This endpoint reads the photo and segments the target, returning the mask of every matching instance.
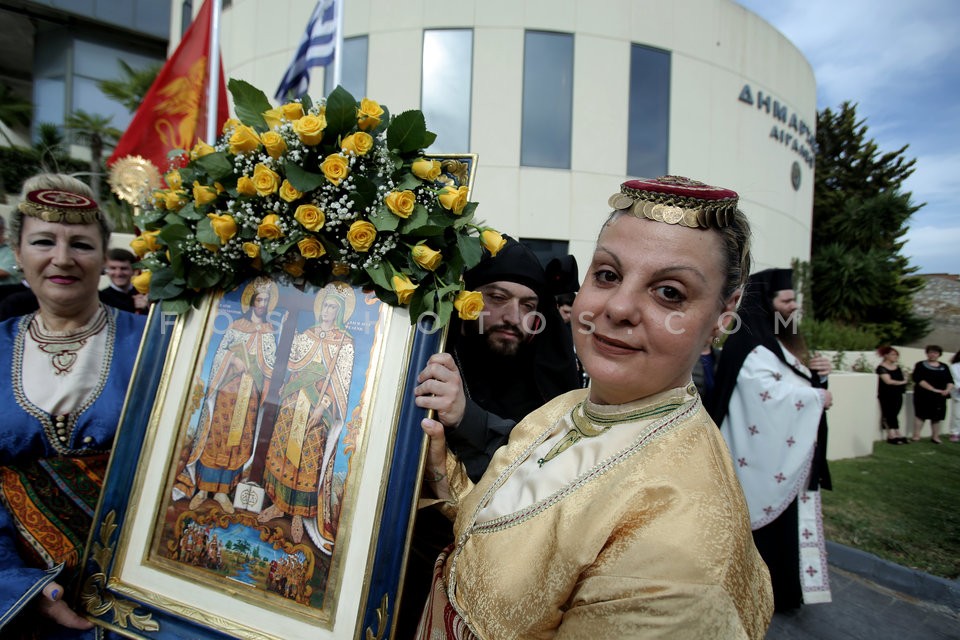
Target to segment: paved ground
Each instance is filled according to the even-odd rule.
[[[832,603],[806,606],[791,614],[775,614],[765,640],[960,640],[960,608],[956,605],[960,586],[956,581],[947,581],[887,563],[853,550],[830,546]]]

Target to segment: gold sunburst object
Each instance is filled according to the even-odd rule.
[[[111,167],[109,181],[112,191],[121,199],[138,208],[143,199],[155,189],[160,188],[160,174],[156,167],[148,160],[140,156],[127,156],[116,161]]]

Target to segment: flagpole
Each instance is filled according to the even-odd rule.
[[[343,52],[343,17],[345,0],[334,0],[335,6],[336,34],[335,43],[333,86],[334,88],[341,84],[341,76]]]
[[[210,27],[210,39],[208,61],[207,112],[206,135],[205,142],[211,145],[216,138],[217,117],[218,110],[220,59],[220,49],[219,45],[220,33],[221,0],[205,0],[213,3]]]

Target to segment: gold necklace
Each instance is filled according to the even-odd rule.
[[[40,327],[39,314],[35,315],[27,328],[30,336],[41,350],[51,356],[51,363],[55,370],[56,375],[69,372],[78,359],[78,351],[85,346],[89,338],[99,333],[107,324],[106,312],[101,305],[90,323],[83,327],[76,333],[63,334],[47,333]]]
[[[617,424],[634,422],[640,419],[654,417],[666,414],[676,409],[682,405],[682,401],[672,399],[640,409],[612,414],[600,414],[589,410],[585,401],[580,402],[571,411],[570,416],[573,426],[545,456],[537,460],[538,466],[542,466],[559,455],[584,438],[591,438],[601,435]]]

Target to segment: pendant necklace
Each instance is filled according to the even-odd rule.
[[[101,305],[90,323],[83,327],[76,333],[62,333],[55,332],[47,333],[40,327],[39,312],[30,323],[28,329],[29,334],[41,351],[50,355],[52,365],[57,375],[69,372],[78,359],[78,353],[86,344],[89,338],[99,333],[107,324],[106,313]]]

